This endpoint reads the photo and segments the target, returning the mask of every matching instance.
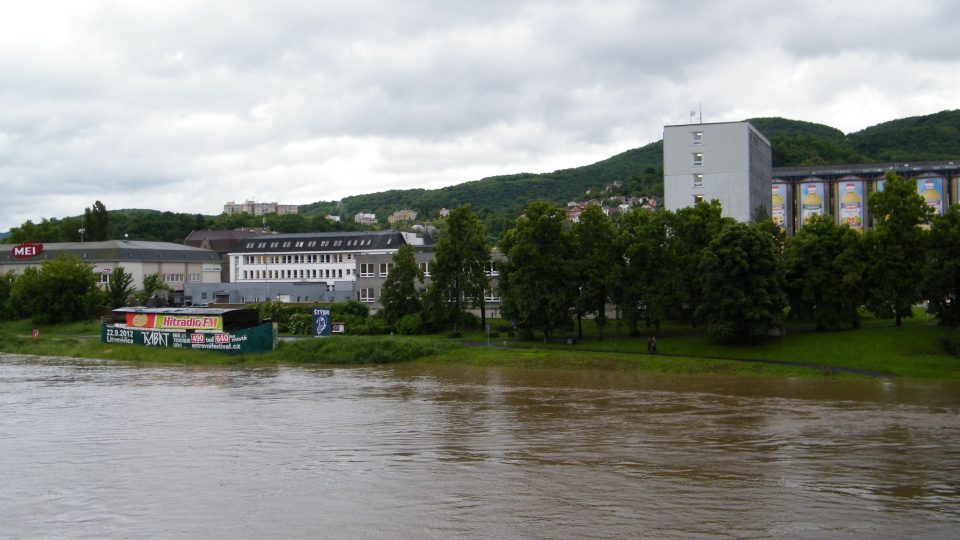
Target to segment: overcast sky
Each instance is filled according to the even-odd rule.
[[[302,204],[397,188],[435,188],[498,174],[547,171],[589,164],[661,138],[664,124],[685,123],[701,102],[704,122],[727,121],[759,116],[780,116],[828,124],[849,133],[891,119],[960,108],[960,55],[955,29],[960,13],[957,1],[601,1],[314,0],[144,1],[31,0],[5,3],[0,27],[0,232],[29,220],[76,215],[99,199],[111,210],[131,207],[217,215],[229,199]]]

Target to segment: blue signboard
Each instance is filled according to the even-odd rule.
[[[328,308],[313,307],[312,330],[312,335],[316,337],[329,337],[331,334],[331,310]]]

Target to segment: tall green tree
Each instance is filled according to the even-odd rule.
[[[160,277],[158,273],[155,273],[144,276],[142,287],[140,290],[134,293],[134,298],[137,304],[141,306],[145,306],[150,303],[152,298],[160,293],[171,291],[171,289]]]
[[[82,224],[85,231],[83,237],[86,241],[101,241],[109,239],[109,215],[106,208],[101,201],[96,200],[92,208],[86,208],[84,212],[84,217]]]
[[[783,290],[782,261],[772,238],[754,226],[737,223],[726,226],[704,251],[700,269],[703,276],[703,302],[700,306],[699,314],[706,322],[707,335],[724,339],[747,341],[756,339],[767,335],[771,327],[781,324],[786,300]]]
[[[115,309],[121,307],[126,306],[133,295],[134,291],[133,284],[133,276],[129,273],[120,265],[112,273],[104,290],[105,298],[107,306],[111,309]]]
[[[0,319],[10,319],[14,314],[9,302],[12,291],[15,284],[16,278],[15,274],[11,271],[0,275]]]
[[[721,232],[725,226],[733,223],[732,219],[722,217],[722,207],[719,201],[712,200],[677,210],[669,224],[669,250],[673,263],[667,277],[675,308],[695,326],[703,320],[698,315],[698,308],[702,305],[704,290],[703,276],[700,270],[701,258],[707,247]]]
[[[580,214],[579,221],[573,226],[572,235],[574,252],[573,263],[578,288],[576,300],[576,307],[578,319],[578,333],[582,338],[582,328],[579,323],[582,315],[592,315],[599,329],[601,339],[606,321],[606,305],[613,296],[616,284],[621,277],[618,271],[615,228],[609,219],[598,205],[590,205]]]
[[[418,267],[413,248],[407,244],[402,244],[392,258],[393,264],[383,285],[381,300],[383,318],[392,326],[403,316],[420,312],[421,306],[420,295],[417,284],[423,284],[423,274]]]
[[[790,240],[785,253],[786,280],[785,287],[793,316],[814,321],[820,330],[833,329],[846,325],[855,327],[859,325],[858,307],[863,304],[865,292],[863,284],[863,275],[866,269],[862,235],[846,226],[838,226],[833,219],[816,216],[804,226],[797,235]]]
[[[638,335],[637,322],[643,318],[656,326],[665,315],[674,297],[672,277],[676,263],[669,241],[669,226],[675,216],[667,211],[653,213],[641,210],[624,214],[619,221],[618,240],[618,252],[620,261],[616,261],[614,273],[620,275],[620,284],[616,291],[620,299],[623,319],[627,321],[632,335]]]
[[[915,181],[889,173],[885,177],[885,191],[872,193],[868,198],[869,209],[874,218],[874,228],[866,234],[867,268],[865,276],[867,290],[866,307],[880,318],[895,318],[895,325],[900,327],[903,317],[912,317],[912,306],[921,300],[921,286],[925,245],[928,233],[920,226],[932,220],[933,211],[916,191]]]
[[[923,295],[928,301],[928,310],[937,317],[941,325],[960,326],[960,206],[954,205],[945,214],[934,219],[930,233],[923,274]]]
[[[519,327],[529,332],[535,329],[541,330],[546,340],[558,329],[571,327],[571,309],[574,303],[576,284],[571,262],[572,244],[569,232],[565,226],[566,215],[563,211],[542,200],[530,203],[511,229],[506,232],[500,244],[507,257],[500,276],[500,284],[503,313],[518,322]]]
[[[448,318],[457,322],[466,308],[471,305],[480,308],[482,325],[486,324],[484,294],[488,286],[488,279],[485,272],[490,260],[490,252],[486,242],[486,231],[478,216],[474,213],[469,205],[463,205],[450,212],[446,220],[447,231],[437,242],[432,274],[432,280],[436,290],[435,298],[441,303]]]

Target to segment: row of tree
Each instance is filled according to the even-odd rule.
[[[73,256],[63,255],[43,262],[40,267],[27,267],[20,275],[10,272],[0,275],[0,319],[30,319],[37,323],[52,323],[81,320],[93,318],[107,310],[129,305],[148,305],[164,297],[169,288],[157,274],[146,275],[142,284],[134,284],[132,275],[119,266],[111,275],[107,284],[101,289],[99,285],[99,275],[94,273],[92,266]]]
[[[683,319],[705,328],[708,335],[730,339],[749,339],[765,336],[788,316],[811,320],[822,330],[857,326],[864,308],[881,318],[892,318],[898,326],[920,301],[944,324],[960,325],[960,208],[954,207],[940,217],[916,194],[914,182],[889,174],[885,191],[871,194],[868,203],[876,224],[864,235],[828,218],[813,218],[790,240],[768,219],[745,225],[723,217],[718,201],[670,212],[630,212],[611,222],[599,207],[588,207],[572,225],[562,210],[546,202],[532,202],[501,238],[502,260],[498,285],[503,314],[525,332],[541,332],[546,339],[585,317],[592,317],[602,332],[611,306],[636,334],[639,322],[656,325],[663,319]],[[467,205],[454,211],[437,245],[431,283],[425,290],[411,250],[398,251],[382,297],[384,315],[392,325],[406,316],[417,315],[426,325],[453,321],[468,307],[482,308],[484,294],[491,290],[484,272],[490,257],[482,225]]]

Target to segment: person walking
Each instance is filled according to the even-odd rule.
[[[652,336],[651,336],[650,340],[650,344],[651,354],[655,354],[654,355],[658,354],[656,338]]]

